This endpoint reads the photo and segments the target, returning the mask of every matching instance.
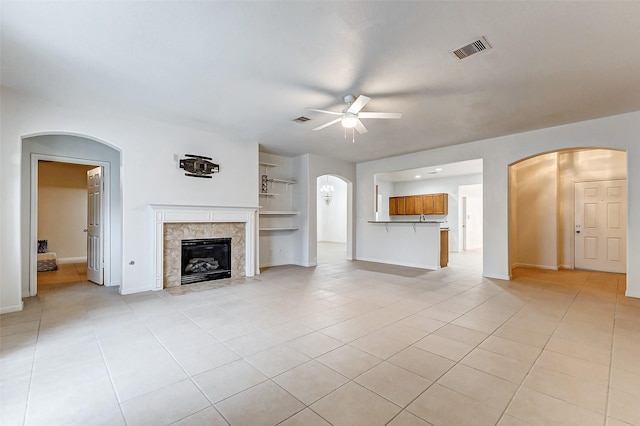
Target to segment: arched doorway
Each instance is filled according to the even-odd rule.
[[[120,286],[122,279],[122,203],[120,178],[121,156],[120,151],[106,143],[89,137],[67,134],[39,134],[22,138],[21,199],[22,217],[30,219],[22,222],[21,230],[22,250],[21,257],[22,279],[22,293],[32,295],[37,294],[37,251],[38,229],[37,225],[38,165],[39,160],[54,161],[76,164],[83,164],[99,166],[104,170],[104,236],[103,240],[104,282],[105,286]]]
[[[598,209],[603,220],[609,217],[624,228],[624,240],[615,241],[603,234],[585,241],[584,224],[585,212],[580,210],[580,185],[588,182],[590,187],[597,183],[614,182],[616,187],[626,186],[627,170],[627,155],[625,151],[609,149],[586,148],[547,152],[521,160],[509,166],[509,259],[510,271],[519,266],[550,270],[565,269],[584,269],[614,272],[626,272],[626,194],[615,201],[617,208],[599,197],[597,203],[604,203],[601,207],[593,204],[587,209]],[[585,243],[590,257],[596,258],[607,257],[619,258],[622,269],[615,270],[592,263],[585,265],[578,258],[584,254]],[[610,215],[619,213],[615,218]],[[604,189],[604,193],[612,191]]]
[[[317,197],[316,213],[317,260],[318,264],[348,259],[347,258],[348,224],[348,183],[339,177],[331,175],[323,175],[316,179]]]

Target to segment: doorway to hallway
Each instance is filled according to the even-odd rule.
[[[332,263],[338,260],[345,260],[347,257],[347,183],[338,177],[330,175],[324,175],[317,178],[317,192],[318,196],[317,205],[317,264]]]

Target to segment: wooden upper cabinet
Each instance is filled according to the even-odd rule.
[[[448,194],[441,193],[441,194],[433,194],[434,200],[434,209],[433,214],[439,214],[443,215],[448,214]]]
[[[414,214],[415,208],[414,201],[413,197],[409,196],[405,196],[404,198],[403,196],[405,203],[405,213],[403,214],[409,215]]]
[[[415,210],[416,214],[423,214],[424,203],[422,194],[417,196],[414,196],[415,202],[414,200]]]
[[[389,215],[397,215],[404,214],[405,208],[405,202],[404,197],[389,197]]]
[[[410,215],[417,215],[422,214],[423,208],[423,197],[421,194],[416,196],[408,196],[404,197],[405,199],[405,214]]]
[[[396,215],[398,214],[398,210],[397,206],[398,202],[398,197],[389,197],[389,215]]]
[[[434,195],[432,194],[422,195],[423,201],[423,205],[422,214],[429,215],[434,214]]]
[[[425,194],[423,195],[389,197],[389,215],[418,215],[422,214],[427,215],[432,215],[436,214],[440,215],[444,215],[448,214],[448,194]]]
[[[398,199],[398,215],[405,215],[406,213],[406,197],[397,197]]]

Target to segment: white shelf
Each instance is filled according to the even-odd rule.
[[[263,231],[290,231],[297,230],[300,228],[296,227],[267,227],[269,228],[264,227],[266,228],[261,228],[258,230]]]
[[[260,211],[259,214],[262,215],[281,215],[285,216],[290,215],[296,215],[300,213],[297,211]]]
[[[298,181],[289,180],[274,178],[270,178],[266,180],[269,182],[276,183],[293,184],[296,184],[297,182]]]
[[[259,162],[260,167],[261,166],[268,167],[278,167],[278,164],[263,162]]]

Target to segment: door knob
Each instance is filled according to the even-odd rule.
[[[83,232],[86,232],[84,233],[88,232],[88,229],[84,228],[86,229],[83,229]]]

